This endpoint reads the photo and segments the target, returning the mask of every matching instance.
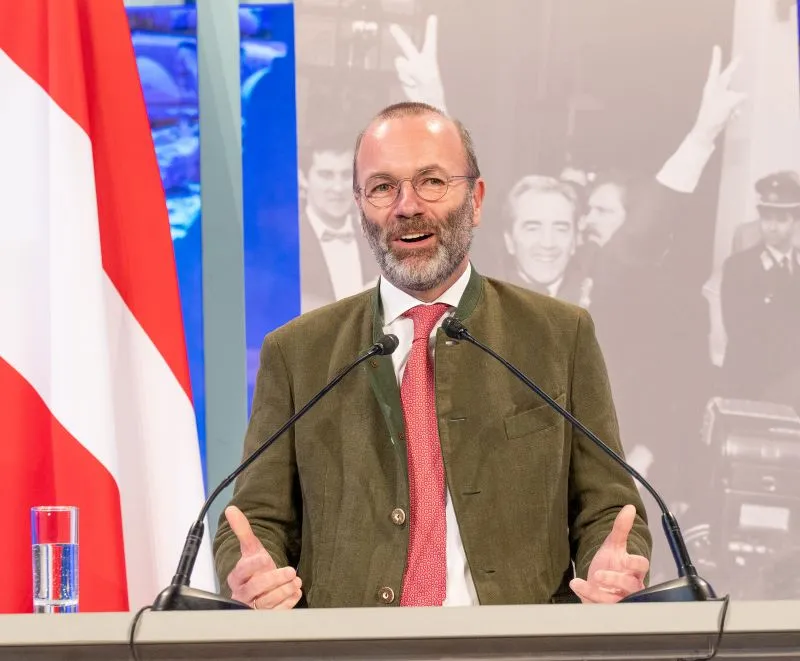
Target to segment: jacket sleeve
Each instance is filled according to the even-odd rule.
[[[302,506],[295,453],[294,432],[290,428],[237,478],[230,504],[237,506],[247,517],[254,532],[279,567],[297,564],[300,548]],[[252,410],[245,437],[244,456],[249,456],[294,413],[291,378],[279,345],[273,337],[268,335],[262,346],[260,362],[253,399]],[[227,577],[240,558],[239,544],[222,513],[213,545],[215,565],[221,592],[229,596]]]
[[[581,432],[574,430],[573,435],[569,489],[569,518],[571,547],[578,577],[586,578],[591,559],[612,528],[615,517],[624,505],[633,503],[638,513],[628,540],[628,552],[651,558],[652,539],[648,528],[646,510],[631,476]],[[578,320],[571,381],[570,404],[572,414],[619,455],[624,457],[610,384],[603,356],[596,338],[593,322],[588,312],[581,310]]]

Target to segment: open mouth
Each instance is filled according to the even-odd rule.
[[[411,244],[420,242],[425,240],[433,236],[433,234],[427,233],[411,233],[403,235],[399,238],[400,242]]]

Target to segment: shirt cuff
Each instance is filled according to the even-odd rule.
[[[693,133],[689,133],[675,152],[667,161],[656,176],[657,181],[667,188],[683,193],[694,193],[704,170],[715,149],[715,144],[699,138]]]

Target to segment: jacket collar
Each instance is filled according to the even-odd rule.
[[[769,271],[775,267],[776,267],[777,263],[775,256],[771,250],[766,246],[764,246],[759,256],[764,271]],[[789,260],[791,263],[792,270],[800,267],[800,251],[794,246],[789,253]]]
[[[457,307],[454,316],[460,320],[466,320],[473,313],[477,306],[482,295],[484,278],[478,273],[473,264],[471,264],[471,274],[465,290]],[[383,334],[383,329],[384,321],[380,301],[380,289],[379,284],[373,288],[372,295],[373,325],[373,338],[376,342]]]

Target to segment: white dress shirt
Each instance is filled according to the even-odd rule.
[[[677,149],[664,164],[656,177],[657,181],[667,188],[680,192],[689,194],[695,191],[703,172],[715,149],[714,144],[705,142],[691,131],[684,139]]]
[[[787,266],[789,274],[793,274],[793,248],[790,248],[788,252],[782,252],[767,244],[766,247],[773,259],[776,267],[783,262]]]
[[[447,569],[445,606],[463,606],[478,605],[478,600],[467,562],[449,490],[446,484],[446,563]],[[379,288],[384,321],[383,332],[395,334],[399,342],[398,348],[391,354],[399,386],[409,355],[413,339],[413,320],[401,316],[408,310],[423,303],[394,286],[381,276]],[[432,303],[446,303],[452,307],[441,318],[432,331],[429,340],[429,353],[434,360],[435,336],[444,319],[453,314],[467,286],[471,272],[470,264],[463,275],[443,294]]]
[[[355,236],[352,217],[348,215],[344,225],[341,229],[332,229],[323,222],[310,206],[306,206],[306,213],[315,236],[320,243],[324,258],[333,288],[335,301],[359,293],[365,289],[363,279],[359,249]],[[328,240],[321,239],[326,231],[333,237]]]

